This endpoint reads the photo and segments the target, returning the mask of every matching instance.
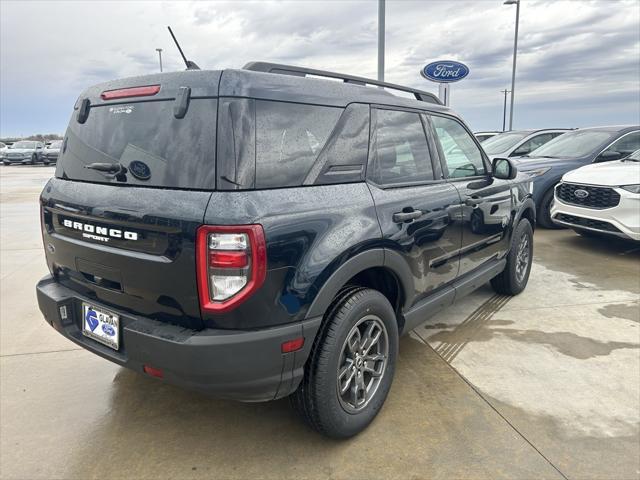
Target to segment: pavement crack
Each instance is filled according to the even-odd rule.
[[[21,356],[34,355],[44,354],[57,353],[75,351],[83,350],[83,348],[73,348],[69,349],[64,349],[48,351],[32,352],[28,352],[9,354],[0,354],[0,358],[11,357]]]

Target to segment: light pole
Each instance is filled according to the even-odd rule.
[[[378,0],[378,81],[384,81],[384,61],[385,39],[385,0]]]
[[[511,92],[510,91],[506,89],[499,92],[504,93],[503,115],[503,124],[502,129],[503,133],[505,131],[506,123],[506,112],[507,98],[507,94]]]
[[[514,42],[513,61],[512,74],[511,97],[510,107],[509,128],[510,132],[513,128],[513,116],[514,108],[515,86],[516,65],[517,51],[518,36],[519,18],[520,0],[505,0],[503,5],[516,5],[516,12],[515,31]]]
[[[156,48],[156,52],[157,51],[159,56],[159,60],[160,72],[163,72],[162,59],[162,48]]]

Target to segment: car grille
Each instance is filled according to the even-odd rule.
[[[599,230],[603,231],[614,232],[620,232],[620,230],[613,225],[608,222],[604,221],[585,218],[566,214],[560,213],[553,217],[557,220],[577,226],[590,228]]]
[[[588,208],[599,209],[604,209],[614,207],[618,205],[620,201],[620,196],[613,188],[591,186],[568,183],[561,183],[556,189],[556,196],[564,203]],[[582,192],[582,197],[576,195],[576,191]]]
[[[20,159],[24,157],[25,155],[21,153],[8,153],[7,156],[7,158]]]

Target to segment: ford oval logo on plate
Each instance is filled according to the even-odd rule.
[[[459,62],[453,61],[436,61],[425,66],[421,71],[421,75],[425,78],[432,81],[440,83],[447,83],[456,82],[466,77],[469,73],[469,68],[465,65]]]
[[[151,175],[151,171],[147,164],[141,161],[135,160],[129,163],[129,170],[133,176],[141,180],[148,180]]]
[[[589,192],[583,189],[576,189],[574,192],[574,196],[578,198],[579,199],[584,199],[589,196]]]
[[[114,336],[115,334],[115,330],[111,325],[104,323],[102,325],[102,329],[105,334],[109,336]]]

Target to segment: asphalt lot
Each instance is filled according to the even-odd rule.
[[[325,439],[307,429],[289,409],[286,400],[262,404],[244,404],[221,401],[176,388],[121,368],[82,350],[60,336],[43,320],[37,307],[34,285],[46,272],[39,230],[37,197],[54,168],[41,166],[0,166],[0,478],[339,478],[640,478],[640,246],[616,241],[580,238],[571,231],[538,230],[535,235],[535,260],[528,289],[516,298],[497,296],[486,286],[402,339],[395,382],[383,411],[367,431],[352,440],[339,442]]]

